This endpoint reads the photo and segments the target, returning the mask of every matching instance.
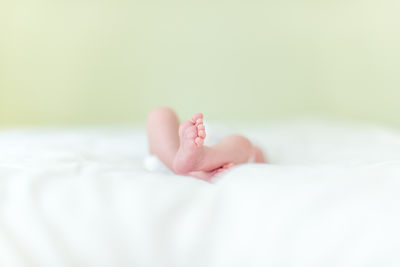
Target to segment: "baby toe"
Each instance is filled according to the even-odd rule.
[[[204,130],[199,130],[198,132],[198,136],[202,138],[205,138],[206,135]]]

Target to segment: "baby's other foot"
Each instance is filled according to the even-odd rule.
[[[233,163],[229,163],[227,164],[226,164],[216,170],[216,174],[218,174],[223,172],[235,166],[235,164]]]
[[[220,175],[222,173],[231,168],[235,166],[235,164],[233,163],[229,163],[222,166],[221,167],[211,171],[200,171],[190,172],[189,175],[200,179],[202,180],[209,181],[213,178]]]
[[[173,167],[175,172],[179,174],[186,174],[192,171],[196,171],[202,160],[203,150],[203,146],[204,140],[206,136],[205,128],[203,122],[203,115],[200,113],[196,113],[192,118],[192,119],[181,124],[179,130],[180,146],[174,160]]]

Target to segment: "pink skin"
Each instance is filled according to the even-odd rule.
[[[248,139],[242,136],[236,135],[231,135],[224,138],[221,143],[210,147],[203,145],[206,135],[205,128],[203,124],[203,115],[200,113],[195,114],[190,121],[183,122],[179,127],[179,122],[175,113],[170,108],[157,108],[150,113],[147,122],[147,129],[150,153],[155,155],[171,170],[177,174],[191,176],[205,180],[209,180],[216,175],[238,164],[247,163],[250,158],[254,158],[257,163],[265,163],[264,155],[260,149],[252,145]]]

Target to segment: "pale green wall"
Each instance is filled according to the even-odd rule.
[[[150,109],[158,105],[170,105],[186,116],[195,111],[203,111],[212,119],[271,119],[309,114],[326,115],[379,122],[400,126],[400,0],[316,1],[312,0],[264,1],[197,1],[71,0],[27,1],[2,0],[0,4],[0,125],[107,123],[142,122]]]

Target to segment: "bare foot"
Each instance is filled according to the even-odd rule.
[[[217,174],[217,170],[213,170],[215,171],[196,171],[187,173],[189,174],[189,175],[205,181],[209,181]]]
[[[203,115],[200,113],[198,113],[193,116],[191,120],[181,124],[179,130],[180,146],[176,155],[174,159],[173,166],[175,173],[180,174],[187,174],[190,172],[196,171],[202,160],[203,152],[203,145],[205,137],[206,137],[205,128],[203,124]]]
[[[221,166],[221,167],[211,171],[200,171],[190,172],[189,175],[200,179],[202,180],[209,181],[216,176],[220,175],[223,172],[231,168],[236,165],[233,163],[228,163],[228,164]]]

